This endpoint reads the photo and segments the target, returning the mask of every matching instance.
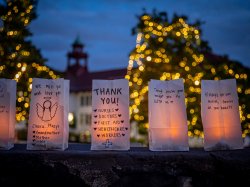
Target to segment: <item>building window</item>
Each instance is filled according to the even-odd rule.
[[[85,105],[85,100],[84,96],[81,96],[80,99],[80,105],[83,106]]]
[[[84,121],[84,114],[82,112],[80,115],[80,125],[83,125]]]
[[[86,106],[89,106],[89,98],[90,97],[86,96]]]
[[[90,96],[88,96],[89,100],[89,106],[93,105],[92,104],[92,97]]]
[[[91,114],[86,114],[85,117],[85,121],[86,125],[90,125],[91,123]]]
[[[89,106],[91,105],[91,96],[86,96],[86,105]]]
[[[91,96],[81,96],[80,99],[80,105],[83,106],[91,106],[92,103],[91,98],[92,100]]]

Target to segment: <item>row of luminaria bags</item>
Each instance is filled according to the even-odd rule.
[[[69,127],[68,123],[69,101],[69,81],[62,79],[45,79],[33,78],[28,126],[27,145],[27,150],[65,150],[68,146]],[[152,151],[188,151],[188,130],[184,91],[183,79],[165,81],[151,80],[148,87],[149,121],[149,149]],[[92,115],[91,138],[91,150],[130,150],[130,144],[129,97],[129,91],[128,80],[124,79],[116,80],[93,80],[92,89]],[[235,79],[217,80],[202,80],[201,85],[201,111],[204,133],[204,149],[207,151],[214,150],[237,149],[243,148],[243,144],[238,104],[238,98]],[[3,149],[11,149],[14,145],[16,102],[16,81],[7,79],[0,79],[0,147]]]

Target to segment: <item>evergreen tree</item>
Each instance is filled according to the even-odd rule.
[[[186,104],[187,110],[189,130],[188,132],[189,136],[196,136],[203,137],[201,117],[200,114],[200,107],[201,79],[213,79],[217,80],[223,78],[239,78],[238,85],[238,93],[245,93],[240,96],[244,100],[250,102],[249,87],[247,77],[249,73],[248,69],[233,63],[229,65],[229,61],[225,59],[217,63],[215,61],[211,63],[214,59],[215,55],[208,55],[213,53],[207,43],[201,39],[201,34],[200,21],[193,24],[187,23],[187,17],[174,15],[172,20],[168,20],[167,13],[160,13],[154,12],[150,14],[145,13],[138,17],[139,22],[133,30],[133,34],[137,34],[136,47],[131,51],[128,67],[128,72],[126,77],[129,81],[131,105],[130,108],[131,120],[137,122],[139,126],[139,131],[142,135],[147,133],[148,123],[148,82],[152,79],[168,80],[182,78],[184,79]],[[248,107],[241,102],[241,119],[243,123],[243,127],[249,132],[250,113],[249,109],[242,111]],[[240,69],[239,75],[235,73]],[[246,92],[249,95],[244,95]]]
[[[0,29],[0,77],[3,78],[13,79],[17,81],[17,116],[16,114],[17,121],[22,121],[27,119],[28,115],[32,80],[33,77],[50,78],[56,78],[57,76],[52,70],[45,65],[45,60],[42,56],[39,50],[34,46],[30,40],[32,34],[29,30],[29,26],[32,20],[36,19],[36,11],[37,1],[33,0],[5,0],[0,6],[0,16],[1,20]]]

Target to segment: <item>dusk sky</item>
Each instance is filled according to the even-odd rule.
[[[108,69],[124,68],[127,67],[129,53],[135,46],[135,42],[136,36],[132,36],[131,30],[137,23],[136,15],[140,15],[144,7],[150,14],[154,8],[158,10],[167,12],[170,18],[175,13],[188,16],[189,22],[193,22],[198,19],[205,22],[202,26],[203,34],[202,39],[207,40],[215,53],[221,55],[227,54],[233,60],[239,61],[250,68],[250,0],[153,0],[60,0],[56,1],[50,0],[40,0],[37,8],[38,17],[31,25],[31,31],[34,35],[31,39],[37,47],[40,48],[43,56],[48,59],[47,65],[55,69],[64,71],[67,63],[66,53],[71,50],[71,45],[78,34],[85,46],[85,50],[89,55],[89,67],[90,71],[96,71]]]

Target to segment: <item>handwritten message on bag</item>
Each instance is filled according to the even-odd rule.
[[[28,128],[28,132],[27,149],[34,150],[45,150],[49,149],[62,150],[66,149],[68,146],[68,132],[69,130],[68,123],[69,97],[69,80],[59,79],[54,80],[50,79],[43,79],[33,78],[32,89],[30,111]]]
[[[13,147],[14,145],[15,130],[16,114],[16,81],[7,79],[0,79],[0,149],[9,149]]]
[[[149,149],[153,151],[188,151],[189,149],[188,145],[187,120],[186,110],[185,103],[184,90],[183,79],[179,79],[177,80],[166,81],[152,80],[149,83],[149,145]]]
[[[229,79],[225,80],[221,80],[217,81],[211,80],[202,80],[201,89],[202,89],[201,100],[201,111],[204,133],[204,149],[208,151],[213,150],[235,149],[239,149],[243,147],[243,143],[242,136],[240,120],[238,99],[236,81],[235,79]]]
[[[130,147],[130,134],[129,111],[129,92],[128,81],[125,79],[119,79],[117,80],[93,80],[92,93],[92,116],[91,139],[91,150],[128,150]]]

